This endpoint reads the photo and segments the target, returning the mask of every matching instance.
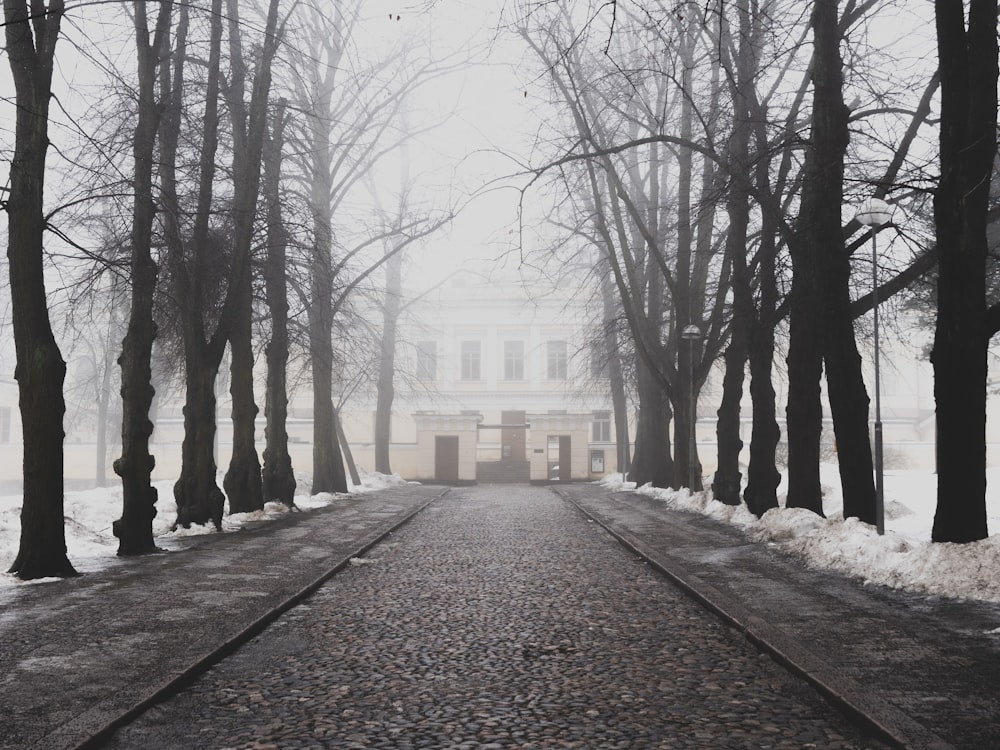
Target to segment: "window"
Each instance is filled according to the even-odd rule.
[[[461,344],[461,380],[481,380],[481,346],[479,341],[463,341]]]
[[[611,425],[610,412],[606,411],[593,412],[592,433],[592,442],[611,442]]]
[[[556,379],[563,380],[567,379],[567,345],[565,341],[549,341],[547,349],[547,375],[548,379]]]
[[[504,341],[504,380],[524,380],[524,369],[525,361],[523,341]]]
[[[419,380],[425,382],[432,382],[436,380],[437,358],[437,346],[435,341],[422,341],[417,344],[417,360],[416,375]]]

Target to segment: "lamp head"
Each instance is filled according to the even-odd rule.
[[[892,208],[888,203],[881,199],[872,197],[865,200],[861,205],[855,217],[858,222],[865,226],[878,227],[885,225],[892,219]]]
[[[693,324],[689,324],[682,329],[681,334],[681,338],[687,340],[697,340],[702,338],[702,333],[700,328]]]

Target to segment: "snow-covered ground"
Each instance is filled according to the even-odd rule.
[[[691,495],[687,490],[673,491],[645,487],[635,490],[663,500],[673,507],[705,514],[738,527],[752,540],[801,555],[812,566],[836,569],[870,582],[932,595],[1000,602],[1000,534],[972,544],[931,544],[930,535],[936,499],[936,476],[923,471],[888,471],[885,478],[886,534],[880,538],[871,526],[840,517],[842,503],[836,465],[825,465],[822,472],[827,519],[800,509],[774,509],[759,520],[742,506],[734,508],[714,501],[708,491]],[[66,493],[65,502],[67,546],[72,563],[82,573],[99,570],[116,560],[117,542],[110,527],[121,511],[121,488],[114,487]],[[0,497],[0,571],[7,569],[17,553],[21,496]],[[175,517],[172,511],[172,482],[158,482],[160,512],[153,525],[158,544],[168,548],[182,536],[215,532],[211,526],[169,531]],[[281,504],[271,503],[258,513],[227,515],[223,521],[224,530],[233,530],[250,521],[266,520],[288,512]],[[330,494],[308,495],[308,477],[300,477],[296,504],[303,512],[327,505],[337,498]],[[351,487],[352,493],[369,492],[404,482],[398,476],[364,475],[361,487]],[[1000,528],[1000,494],[993,492],[988,505],[989,528],[996,534]],[[602,482],[608,487],[634,489],[615,474]],[[0,589],[24,584],[9,574],[0,573]],[[988,486],[1000,488],[1000,469],[990,471]]]
[[[112,532],[112,522],[121,515],[122,497],[121,485],[66,493],[64,501],[65,525],[68,555],[75,568],[82,573],[93,572],[108,566],[116,559],[118,543]],[[24,583],[5,572],[16,557],[19,544],[21,496],[0,496],[0,589],[18,585],[31,585],[53,580],[45,579]],[[169,549],[180,544],[177,540],[187,536],[216,533],[211,524],[170,531],[176,517],[172,491],[174,481],[162,481],[154,484],[158,492],[158,514],[153,523],[157,545]],[[272,519],[290,511],[282,504],[270,501],[261,512],[224,515],[222,523],[223,531],[233,531],[250,522]],[[328,493],[308,494],[312,479],[307,476],[297,476],[299,494],[295,498],[296,507],[305,512],[328,505],[336,500],[338,495]],[[373,492],[393,485],[406,483],[398,475],[362,474],[360,486],[350,486],[351,494]]]
[[[851,519],[843,520],[839,478],[836,465],[824,465],[821,471],[826,519],[806,510],[777,508],[758,519],[743,506],[731,507],[712,500],[710,491],[692,494],[685,489],[678,491],[641,487],[635,491],[660,499],[671,507],[701,513],[739,527],[749,539],[800,555],[810,566],[837,570],[870,583],[931,595],[1000,602],[1000,496],[996,490],[989,494],[987,513],[991,538],[970,544],[931,543],[930,538],[936,502],[936,475],[923,471],[885,471],[885,535],[879,538],[873,526]],[[616,475],[605,479],[603,485],[614,488],[636,489]],[[1000,468],[988,471],[988,487],[1000,488]],[[783,504],[784,480],[778,491]]]

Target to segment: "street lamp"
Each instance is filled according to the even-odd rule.
[[[689,454],[688,460],[689,468],[689,488],[693,495],[695,488],[694,474],[695,470],[696,436],[696,413],[693,372],[694,368],[694,351],[696,342],[702,338],[702,331],[697,325],[689,324],[681,331],[681,338],[689,342],[689,395],[690,417]]]
[[[871,228],[873,283],[874,367],[875,389],[875,418],[874,429],[875,451],[875,498],[876,530],[879,535],[884,535],[884,494],[883,471],[883,440],[880,401],[880,364],[878,300],[878,272],[876,235],[878,228],[888,223],[892,216],[892,209],[885,201],[878,198],[870,198],[862,203],[855,218],[861,224]]]

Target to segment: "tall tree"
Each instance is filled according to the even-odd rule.
[[[726,240],[726,253],[732,265],[733,312],[729,343],[726,349],[722,399],[718,411],[717,433],[718,463],[712,486],[715,499],[730,505],[739,505],[742,474],[738,465],[743,443],[740,433],[740,403],[742,399],[751,323],[755,315],[747,256],[751,204],[747,180],[730,178],[726,200],[726,207],[729,225]],[[749,1],[739,0],[737,4],[738,43],[733,45],[729,22],[720,14],[721,63],[726,67],[729,91],[733,109],[733,123],[727,156],[731,172],[747,174],[751,173],[750,148],[752,125],[748,96],[757,67],[757,40],[754,36]],[[735,45],[735,64],[729,51]]]
[[[62,0],[24,2],[17,0],[4,0],[6,51],[15,86],[16,105],[15,148],[10,170],[10,192],[5,206],[8,217],[8,256],[12,306],[12,317],[17,364],[15,369],[23,429],[23,497],[19,551],[9,571],[24,579],[77,574],[67,556],[63,515],[63,419],[65,404],[62,389],[67,368],[54,337],[48,311],[43,268],[43,236],[46,224],[43,211],[50,99],[55,52],[65,7]]]
[[[336,120],[334,102],[340,64],[358,12],[357,2],[344,9],[339,9],[335,18],[329,19],[314,11],[310,16],[314,21],[308,35],[312,48],[303,61],[304,77],[300,93],[301,105],[307,113],[305,136],[312,234],[309,250],[310,287],[308,312],[309,351],[313,399],[313,492],[347,492],[348,485],[337,429],[333,399],[334,379],[333,318],[334,277],[332,205],[335,195],[335,165],[331,129]]]
[[[933,204],[939,257],[938,306],[932,357],[935,379],[938,474],[937,502],[932,539],[941,542],[969,542],[987,537],[985,460],[987,349],[992,331],[987,327],[986,300],[987,215],[992,172],[996,150],[998,61],[996,0],[935,0],[935,12],[941,84],[940,155],[941,176]]]
[[[845,513],[874,522],[874,487],[871,451],[867,425],[867,395],[864,388],[849,308],[849,258],[842,239],[841,205],[843,198],[844,159],[848,143],[848,110],[843,101],[842,63],[840,54],[841,30],[838,0],[815,0],[811,18],[814,40],[812,64],[813,102],[810,142],[803,170],[803,187],[797,235],[790,247],[793,264],[790,323],[788,420],[789,468],[788,507],[802,507],[824,515],[819,475],[822,413],[820,381],[825,360],[835,431],[841,452],[839,460],[845,500]]]
[[[113,523],[113,532],[119,539],[118,555],[145,554],[156,550],[151,526],[156,515],[157,490],[152,486],[151,474],[155,464],[149,444],[153,429],[150,412],[154,394],[151,362],[156,330],[153,314],[153,300],[156,286],[157,268],[152,256],[152,231],[156,211],[153,193],[153,169],[160,110],[156,97],[156,77],[169,40],[172,5],[169,1],[161,3],[151,39],[144,0],[137,0],[133,5],[138,71],[138,114],[133,139],[134,187],[131,239],[131,293],[129,321],[120,356],[122,408],[122,456],[114,462],[114,470],[122,478],[123,496],[122,516]]]
[[[380,352],[376,385],[375,448],[375,471],[391,475],[390,451],[392,408],[395,393],[394,382],[398,319],[400,314],[402,291],[402,268],[404,257],[403,252],[395,252],[386,263],[385,294],[383,304],[383,322],[380,340]]]
[[[289,240],[283,217],[280,192],[281,172],[281,157],[286,121],[285,102],[281,101],[272,115],[273,124],[263,152],[263,177],[262,194],[266,209],[267,237],[267,252],[264,266],[265,290],[272,333],[266,347],[267,370],[265,392],[265,447],[263,455],[262,482],[264,500],[277,500],[289,507],[293,507],[296,482],[288,449],[287,420],[288,405],[287,366],[289,351],[286,251]]]
[[[233,245],[233,274],[229,295],[232,301],[228,333],[231,355],[230,393],[232,397],[233,453],[224,481],[224,487],[230,503],[230,512],[248,512],[261,509],[264,503],[261,468],[256,449],[255,424],[258,409],[254,401],[253,378],[252,312],[253,302],[251,264],[254,224],[261,177],[261,156],[267,128],[267,112],[272,76],[271,68],[282,34],[278,29],[278,0],[270,0],[261,51],[257,56],[249,104],[245,100],[247,78],[238,1],[227,0],[230,56],[230,76],[224,91],[232,123],[234,196],[232,209],[234,230]]]
[[[220,121],[219,107],[223,27],[222,0],[213,0],[209,16],[209,51],[206,67],[204,109],[201,120],[201,142],[197,166],[196,203],[192,228],[185,227],[178,191],[177,160],[183,119],[185,67],[188,63],[188,36],[190,8],[182,3],[174,49],[169,111],[161,141],[161,194],[164,205],[165,235],[174,299],[178,300],[184,350],[185,398],[181,472],[173,490],[177,506],[177,525],[186,526],[211,522],[220,529],[226,497],[216,484],[215,442],[216,428],[216,376],[225,349],[226,337],[217,325],[214,335],[208,336],[206,317],[208,270],[218,259],[214,251],[211,225]]]

